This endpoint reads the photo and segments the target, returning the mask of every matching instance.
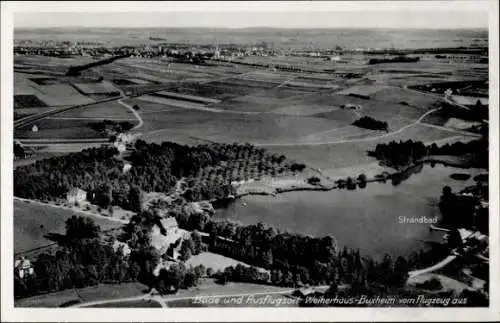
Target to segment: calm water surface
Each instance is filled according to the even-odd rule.
[[[326,192],[314,191],[291,192],[280,194],[276,197],[264,196],[248,196],[234,202],[226,208],[217,210],[217,217],[237,220],[245,224],[252,224],[260,221],[281,229],[316,236],[333,235],[337,240],[339,245],[351,248],[359,248],[362,253],[381,258],[386,252],[393,256],[408,255],[425,246],[425,241],[440,241],[443,234],[429,231],[428,224],[403,224],[398,221],[400,216],[413,217],[425,216],[429,217],[440,216],[437,204],[443,186],[448,185],[455,191],[474,183],[472,177],[484,171],[477,169],[460,169],[438,165],[434,167],[427,165],[418,168],[399,183],[388,181],[384,183],[370,183],[363,189],[358,188],[354,191],[336,190]],[[449,177],[453,173],[467,173],[473,176],[467,181],[454,180]]]

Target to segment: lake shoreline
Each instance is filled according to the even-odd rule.
[[[302,181],[298,179],[292,184],[285,182],[281,182],[280,178],[272,178],[273,185],[258,181],[252,182],[252,188],[245,187],[244,191],[236,194],[232,200],[246,196],[256,195],[265,196],[276,196],[281,193],[297,191],[329,191],[342,188],[332,180],[326,176],[317,171],[325,182],[324,184],[316,185],[307,183],[306,176],[301,176]],[[365,183],[384,182],[393,178],[403,175],[407,172],[419,166],[426,164],[438,164],[447,167],[453,167],[463,169],[475,168],[473,164],[463,159],[459,160],[456,156],[430,156],[395,171],[391,173],[387,172],[366,179]],[[358,179],[356,181],[357,186],[361,183]],[[353,175],[352,179],[356,179],[357,175]],[[242,186],[246,184],[245,182]]]

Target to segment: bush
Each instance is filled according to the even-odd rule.
[[[312,185],[316,185],[320,184],[321,181],[319,177],[313,176],[308,178],[307,182]]]
[[[299,163],[292,163],[290,167],[291,171],[300,171],[304,170],[305,166],[305,164]]]
[[[438,279],[434,278],[427,280],[425,282],[418,284],[417,283],[417,287],[428,290],[439,290],[443,288],[442,284],[441,283]]]

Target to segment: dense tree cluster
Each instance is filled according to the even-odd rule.
[[[428,151],[427,147],[423,143],[418,141],[409,140],[407,141],[392,141],[388,143],[377,144],[374,151],[369,151],[368,154],[380,160],[386,165],[390,167],[404,167],[412,164],[420,160],[427,155]]]
[[[335,181],[335,183],[339,189],[343,189],[345,188],[349,190],[355,190],[359,185],[359,188],[365,188],[367,184],[367,176],[364,174],[360,174],[357,179],[349,176],[345,179],[339,179]]]
[[[123,133],[128,131],[133,128],[134,125],[130,122],[126,121],[119,122],[111,120],[105,120],[101,121],[92,123],[89,123],[89,126],[93,129],[99,132],[108,133]]]
[[[414,62],[418,62],[420,59],[420,57],[409,57],[404,55],[400,55],[392,58],[371,58],[368,62],[369,65],[372,65],[386,63],[399,63]]]
[[[392,141],[388,143],[377,144],[375,150],[367,152],[369,155],[375,157],[386,165],[393,168],[405,167],[422,160],[426,156],[448,155],[459,156],[468,155],[475,166],[482,167],[487,167],[488,163],[488,143],[487,138],[483,137],[479,139],[470,141],[466,143],[460,142],[438,146],[434,143],[427,146],[422,142],[410,140],[406,141]]]
[[[457,193],[453,193],[449,186],[445,186],[442,191],[438,206],[442,215],[442,221],[444,225],[453,228],[463,228],[476,229],[483,232],[484,234],[488,234],[488,208],[482,208],[480,198],[484,196],[474,194],[468,195]],[[487,185],[478,182],[473,188],[479,193],[484,190],[487,190]]]
[[[24,157],[25,155],[25,150],[23,146],[20,143],[16,142],[15,141],[13,148],[13,152],[15,157]]]
[[[123,162],[114,158],[119,152],[114,148],[103,147],[87,149],[77,153],[72,153],[67,155],[45,159],[29,165],[17,167],[14,171],[14,195],[25,198],[43,200],[53,200],[57,198],[65,198],[66,193],[73,187],[78,187],[88,192],[97,191],[103,191],[110,194],[111,185],[118,187],[122,185],[128,185],[124,180],[120,180],[120,175],[122,171]]]
[[[223,284],[229,281],[238,282],[252,283],[263,284],[268,284],[270,281],[270,274],[264,271],[260,271],[255,267],[250,267],[239,264],[238,265],[225,268],[223,272],[220,271],[214,274],[212,277],[216,278],[218,283]]]
[[[190,201],[222,199],[235,193],[232,182],[265,176],[276,176],[297,173],[305,168],[304,164],[290,162],[282,155],[272,154],[263,149],[257,148],[249,144],[214,144],[189,147],[165,141],[160,145],[137,140],[135,148],[127,158],[133,166],[128,172],[123,172],[124,162],[115,148],[105,147],[87,149],[80,152],[38,161],[34,164],[16,168],[14,179],[14,194],[20,197],[43,200],[53,200],[64,197],[73,186],[87,191],[89,201],[105,208],[111,205],[118,205],[126,209],[139,211],[141,191],[171,193],[175,188],[175,184],[182,178],[186,179],[187,186],[184,193],[185,198]]]
[[[438,147],[435,143],[430,146],[427,146],[429,155],[448,155],[459,156],[466,155],[470,158],[471,162],[474,166],[479,167],[488,168],[489,158],[489,153],[488,134],[479,139],[470,141],[466,143],[460,142],[456,142],[452,144],[446,144]]]
[[[168,269],[161,269],[154,285],[158,291],[163,294],[168,294],[177,292],[180,289],[186,289],[192,287],[197,286],[200,278],[206,275],[206,269],[203,265],[193,266],[186,268],[184,264],[180,263],[176,263],[171,265]]]
[[[380,121],[368,116],[364,116],[359,119],[353,122],[353,125],[363,128],[373,130],[381,130],[388,131],[388,123],[383,121]]]

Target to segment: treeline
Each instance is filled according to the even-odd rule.
[[[376,158],[388,166],[396,168],[408,166],[416,162],[421,161],[424,157],[429,156],[445,155],[460,156],[466,155],[474,166],[479,167],[488,167],[488,141],[486,137],[470,141],[466,143],[460,142],[438,146],[434,143],[426,146],[423,142],[410,140],[406,141],[392,141],[388,143],[378,144],[373,151],[368,152],[369,155]]]
[[[127,121],[119,122],[111,120],[104,120],[99,122],[89,123],[89,126],[93,129],[99,132],[103,132],[106,133],[110,132],[121,133],[126,132],[133,128],[134,125],[130,122]]]
[[[208,215],[193,214],[189,216],[181,212],[175,215],[181,228],[188,230],[198,230],[209,235],[203,238],[209,251],[239,260],[254,266],[270,270],[270,282],[274,285],[285,286],[329,284],[335,282],[350,282],[354,279],[375,279],[385,283],[407,273],[403,269],[406,260],[402,258],[398,260],[398,265],[395,272],[387,271],[386,267],[376,269],[380,265],[370,260],[377,273],[363,278],[360,277],[367,260],[362,260],[359,251],[344,249],[339,253],[335,239],[329,236],[318,238],[285,232],[280,232],[261,223],[247,226],[233,222],[212,220]],[[239,278],[226,278],[232,280],[243,281]],[[390,277],[386,277],[382,272],[390,273]],[[386,260],[391,259],[388,255]]]
[[[365,116],[353,122],[353,125],[363,128],[373,130],[381,130],[388,131],[388,123],[386,122],[380,121],[375,119],[368,116]]]
[[[180,227],[187,230],[198,230],[204,233],[203,244],[207,245],[209,251],[230,257],[248,264],[256,268],[230,268],[223,272],[215,273],[215,277],[221,282],[230,281],[268,283],[279,286],[292,286],[330,284],[349,284],[355,281],[364,281],[391,286],[404,280],[408,271],[408,261],[400,256],[395,263],[388,254],[380,263],[368,258],[362,258],[358,250],[352,250],[345,248],[339,252],[335,240],[331,237],[315,238],[298,234],[282,233],[261,223],[247,226],[228,221],[220,221],[212,220],[210,216],[197,213],[187,215],[185,211],[175,214]],[[145,212],[141,213],[144,220],[140,220],[141,216],[136,217],[135,223],[143,223],[130,231],[141,234],[148,231],[155,219],[155,214]],[[190,250],[192,242],[186,242],[186,247],[180,247]],[[255,267],[259,267],[269,270],[269,275]],[[149,238],[145,238],[145,244],[149,243]],[[192,240],[200,239],[193,236]],[[200,246],[199,242],[192,244]],[[146,248],[147,244],[140,247]]]
[[[368,155],[374,157],[383,162],[387,166],[396,168],[410,165],[420,160],[428,154],[428,149],[422,142],[418,141],[409,140],[407,141],[392,141],[388,143],[377,144],[374,151],[368,151]]]
[[[266,272],[259,271],[256,267],[249,267],[239,264],[235,266],[230,266],[226,268],[223,272],[219,271],[213,274],[212,277],[215,278],[217,283],[221,284],[225,284],[229,281],[238,282],[251,283],[264,284],[268,284],[270,280],[270,275]]]
[[[19,197],[42,200],[55,200],[66,197],[66,193],[74,186],[86,191],[88,200],[104,208],[110,205],[117,205],[126,209],[137,210],[137,199],[138,191],[171,193],[180,178],[185,178],[188,185],[184,196],[190,201],[221,199],[235,193],[231,182],[266,176],[276,176],[300,172],[305,168],[305,164],[289,162],[284,155],[272,154],[263,149],[257,148],[249,144],[213,144],[190,147],[168,142],[149,144],[139,139],[133,151],[127,159],[134,166],[127,172],[123,172],[124,161],[116,157],[119,151],[113,147],[90,148],[80,152],[38,161],[34,164],[18,167],[14,172],[14,194]]]
[[[358,187],[361,188],[365,188],[367,184],[367,177],[365,174],[361,174],[356,178],[350,177],[350,176],[345,179],[339,179],[335,181],[335,183],[339,189],[343,189],[345,188],[349,190],[354,190]]]
[[[368,61],[368,64],[371,65],[385,63],[397,63],[414,62],[418,62],[420,59],[420,57],[409,57],[405,56],[401,55],[403,56],[399,56],[392,58],[373,58]]]
[[[85,70],[96,66],[108,64],[112,62],[121,58],[125,58],[131,56],[128,54],[124,54],[126,55],[119,55],[108,58],[90,63],[77,66],[70,66],[66,74],[68,76],[79,76],[81,72]]]

